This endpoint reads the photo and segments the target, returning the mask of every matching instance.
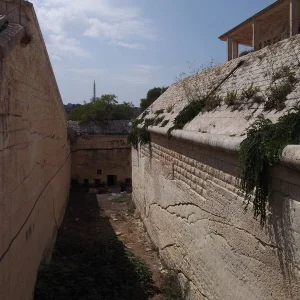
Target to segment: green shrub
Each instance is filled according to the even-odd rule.
[[[137,149],[139,144],[141,145],[148,144],[150,141],[150,135],[148,131],[148,127],[151,126],[156,126],[160,124],[164,119],[163,115],[162,117],[150,118],[145,119],[139,118],[141,119],[136,119],[132,124],[131,130],[129,134],[127,139],[127,143],[136,149]],[[143,123],[144,123],[143,126],[139,126]]]
[[[290,67],[286,66],[284,66],[282,67],[274,73],[272,77],[272,81],[274,82],[279,79],[284,78],[291,77],[289,76],[293,76],[296,74],[290,70]]]
[[[241,94],[241,99],[242,101],[249,100],[255,96],[260,90],[260,88],[258,87],[253,87],[253,84],[250,84],[252,85],[248,88],[243,90]]]
[[[150,139],[150,135],[147,130],[148,127],[154,125],[155,121],[155,118],[144,119],[136,119],[132,124],[131,130],[129,134],[127,139],[127,143],[132,146],[136,149],[138,148],[138,144],[142,144],[141,145],[149,143]],[[143,123],[145,124],[140,128],[138,127]]]
[[[202,100],[196,100],[192,101],[187,105],[184,108],[176,117],[174,121],[174,125],[168,131],[169,137],[171,132],[171,131],[175,129],[182,129],[187,123],[191,121],[204,109],[205,105],[205,99],[200,99]]]
[[[265,110],[269,110],[274,109],[281,110],[285,108],[285,101],[287,100],[287,96],[295,89],[295,86],[298,80],[295,78],[294,73],[290,72],[287,75],[280,83],[271,85],[267,90],[267,100],[264,107]]]
[[[237,97],[237,91],[228,91],[226,96],[224,100],[224,101],[227,106],[231,106],[236,104],[238,100]]]
[[[174,105],[169,105],[171,106],[168,106],[166,110],[168,112],[166,113],[171,113],[174,107]]]
[[[215,95],[215,94],[210,96],[205,99],[205,110],[207,111],[211,111],[215,109],[219,106],[221,105],[222,99],[219,95]]]

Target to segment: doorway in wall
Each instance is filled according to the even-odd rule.
[[[112,186],[117,185],[117,176],[115,175],[107,175],[107,184],[108,186]]]

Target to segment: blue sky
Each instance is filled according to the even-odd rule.
[[[97,96],[107,93],[117,94],[119,102],[128,101],[138,106],[140,99],[144,97],[149,89],[155,86],[166,86],[172,84],[181,72],[188,72],[188,61],[196,68],[207,63],[212,59],[219,64],[226,61],[226,44],[218,40],[218,36],[225,32],[260,10],[274,2],[273,0],[120,0],[32,0],[36,10],[64,103],[80,103],[91,98],[93,81],[97,82]]]

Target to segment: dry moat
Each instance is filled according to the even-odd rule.
[[[42,266],[39,273],[35,293],[35,300],[84,299],[131,300],[156,299],[178,299],[178,287],[172,276],[164,268],[144,229],[143,224],[136,215],[134,205],[129,194],[105,194],[99,195],[87,194],[81,186],[72,186],[70,198],[63,223],[59,232],[51,264]]]

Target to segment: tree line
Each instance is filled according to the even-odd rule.
[[[147,92],[146,98],[140,99],[140,108],[135,107],[132,103],[128,102],[118,103],[116,95],[112,94],[105,94],[101,96],[84,103],[83,105],[77,104],[70,104],[65,105],[65,109],[69,120],[76,121],[87,122],[94,121],[117,120],[128,120],[135,119],[140,113],[146,109],[166,91],[167,87],[155,87]]]

